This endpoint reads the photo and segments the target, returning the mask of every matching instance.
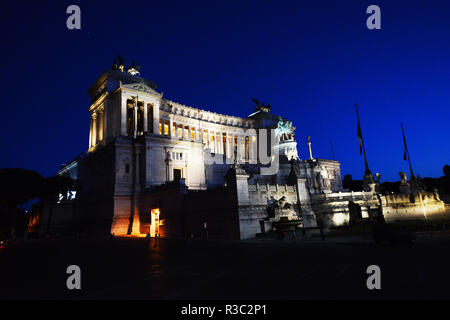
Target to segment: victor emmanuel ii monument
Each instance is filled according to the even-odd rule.
[[[342,188],[340,165],[338,161],[313,158],[309,138],[297,138],[302,135],[301,128],[295,130],[293,122],[272,113],[271,106],[253,99],[256,105],[249,116],[243,118],[221,114],[181,104],[165,98],[152,82],[140,77],[139,66],[125,67],[124,59],[119,56],[112,68],[101,74],[88,91],[91,96],[89,145],[87,151],[65,165],[57,174],[68,175],[79,180],[81,188],[75,196],[64,196],[59,206],[50,215],[45,208],[41,220],[41,232],[86,232],[98,234],[132,235],[159,234],[170,237],[182,237],[189,233],[201,236],[207,230],[210,237],[244,239],[275,229],[308,227],[313,228],[319,223],[327,227],[346,224],[352,220],[381,215],[389,206],[373,187],[363,192],[345,192]],[[309,148],[309,159],[299,159],[296,147]]]

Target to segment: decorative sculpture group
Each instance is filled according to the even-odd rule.
[[[406,184],[408,183],[407,178],[407,176],[405,172],[399,172],[399,175],[401,180],[401,184]]]
[[[290,141],[294,141],[294,131],[296,128],[292,126],[292,121],[286,121],[281,118],[283,117],[279,117],[277,128],[275,129],[275,133],[279,140],[279,142]]]
[[[293,156],[292,156],[290,160],[289,161],[291,165],[291,170],[289,176],[291,177],[295,177],[295,178],[300,176],[301,171],[300,167],[300,163],[298,159]]]
[[[125,59],[121,56],[119,55],[118,54],[113,63],[112,70],[117,70],[121,72],[124,72],[125,68]],[[134,76],[139,76],[140,72],[140,65],[135,65],[135,63],[136,62],[132,61],[131,65],[126,68],[126,72]]]
[[[264,102],[260,102],[260,101],[254,98],[251,98],[251,99],[256,105],[254,111],[255,113],[259,111],[268,112],[270,112],[271,108],[271,105],[269,104],[265,104]]]
[[[271,211],[276,210],[274,209],[285,210],[293,210],[293,206],[292,204],[287,202],[285,196],[282,196],[279,200],[273,199],[271,203],[268,204],[268,210]]]

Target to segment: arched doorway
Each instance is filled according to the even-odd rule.
[[[159,230],[160,220],[159,215],[160,217],[160,212],[159,208],[154,208],[156,209],[151,209],[151,217],[150,232],[150,236],[153,237],[154,237],[159,234]]]

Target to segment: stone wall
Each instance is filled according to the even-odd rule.
[[[445,203],[437,199],[435,194],[428,192],[422,192],[414,195],[412,194],[400,194],[384,196],[382,197],[383,209],[383,213],[386,221],[390,222],[398,220],[424,220],[430,218],[435,218],[440,217],[449,219],[448,214],[445,209]]]
[[[269,183],[270,177],[265,178],[261,176],[255,176],[249,181],[249,176],[244,173],[237,173],[235,182],[237,187],[239,210],[240,239],[247,239],[256,237],[257,234],[269,231],[273,229],[272,223],[279,220],[279,217],[271,216],[268,211],[268,206],[284,197],[284,202],[292,205],[289,216],[295,220],[302,218],[298,205],[297,192],[296,186],[292,184],[275,184]],[[227,181],[228,184],[233,183],[232,178],[231,181]],[[267,183],[260,183],[266,179]]]
[[[336,192],[338,193],[320,194],[311,194],[311,200],[312,208],[317,216],[323,219],[325,227],[333,227],[346,225],[363,218],[369,218],[371,214],[371,210],[379,210],[379,202],[375,196],[370,192]]]
[[[74,205],[74,199],[57,205],[46,205],[42,206],[42,209],[39,224],[39,234],[43,235],[47,233],[58,234],[66,234],[72,231],[76,231],[74,226],[75,216],[75,212],[76,208]]]
[[[222,239],[239,239],[239,221],[235,196],[232,188],[222,187],[205,190],[189,190],[184,183],[184,178],[179,182],[171,182],[161,186],[150,188],[139,200],[139,225],[140,234],[145,234],[149,232],[150,224],[150,213],[152,208],[158,208],[160,212],[160,218],[162,222],[160,229],[161,236],[170,237],[185,237],[191,233],[196,237],[205,238],[206,234],[204,224],[206,223],[209,238]]]
[[[186,230],[200,236],[204,236],[204,222],[207,223],[208,234],[210,238],[227,239],[240,239],[240,230],[237,200],[233,188],[227,187],[219,187],[211,189],[199,191],[189,191],[186,195],[185,208],[186,212]]]

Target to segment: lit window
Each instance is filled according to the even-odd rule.
[[[161,136],[162,132],[162,121],[160,118],[159,123],[159,133]]]
[[[195,130],[192,126],[191,128],[191,139],[194,140],[195,140]]]
[[[204,130],[203,135],[203,141],[205,144],[208,140],[208,137],[207,130]]]
[[[169,123],[168,121],[164,121],[164,135],[169,135]]]
[[[177,128],[177,126],[174,122],[172,128],[172,136],[175,136]]]
[[[182,125],[178,125],[178,137],[180,137],[181,139],[182,135]]]
[[[185,126],[185,139],[189,139],[189,127],[187,126]]]
[[[248,160],[249,160],[250,156],[250,148],[249,137],[247,137],[249,136],[245,137],[245,159]]]

